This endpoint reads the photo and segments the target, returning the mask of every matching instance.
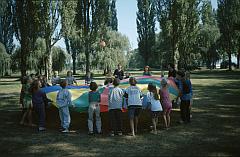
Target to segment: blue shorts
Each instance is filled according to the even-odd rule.
[[[128,110],[128,115],[130,119],[132,119],[139,116],[140,113],[142,109],[139,107],[129,107]]]

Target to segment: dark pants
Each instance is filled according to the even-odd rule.
[[[45,104],[44,103],[42,104],[34,104],[34,108],[36,111],[38,115],[39,125],[39,127],[45,127],[45,120],[46,116],[45,111]]]
[[[186,122],[186,123],[190,122],[190,100],[181,100],[180,109],[181,117],[182,121]]]
[[[111,131],[114,131],[115,133],[120,132],[122,132],[122,111],[119,109],[112,109],[110,110],[109,111],[109,117],[110,121]]]

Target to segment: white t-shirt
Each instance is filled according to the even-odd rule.
[[[151,105],[151,111],[162,111],[163,109],[162,108],[162,104],[161,106],[160,100],[156,100],[154,97],[154,94],[152,92],[148,92],[147,95],[147,99],[149,103],[150,101]]]
[[[142,99],[141,101],[142,94],[141,90],[136,86],[131,86],[127,88],[125,92],[128,94],[128,106],[134,105],[138,106],[142,106]]]

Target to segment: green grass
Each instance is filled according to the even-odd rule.
[[[90,137],[87,135],[86,114],[72,113],[72,129],[77,131],[66,135],[59,133],[57,129],[59,122],[56,109],[50,109],[47,114],[48,131],[44,133],[37,133],[35,128],[23,127],[18,124],[21,113],[18,104],[20,85],[16,78],[0,79],[0,140],[0,152],[1,156],[87,156],[237,156],[240,152],[240,120],[240,105],[239,101],[240,91],[240,72],[208,71],[199,71],[192,74],[192,80],[194,91],[193,117],[191,125],[183,125],[177,124],[179,111],[172,112],[172,125],[171,129],[167,131],[163,130],[157,135],[148,134],[148,125],[150,125],[150,116],[143,113],[140,120],[141,128],[140,133],[134,138],[128,136],[118,137],[111,137],[107,136],[108,122],[107,115],[103,113],[103,119],[104,135],[100,136]],[[129,131],[129,124],[125,115],[124,123],[125,131]],[[155,72],[156,75],[161,72]],[[162,122],[159,127],[162,128]],[[101,83],[101,75],[99,80]]]

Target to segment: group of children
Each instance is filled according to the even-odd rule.
[[[130,124],[131,134],[133,137],[138,131],[138,119],[143,107],[142,104],[143,95],[141,90],[136,86],[137,82],[134,77],[130,77],[129,82],[130,86],[124,90],[118,87],[120,83],[120,79],[116,78],[111,82],[110,80],[106,85],[109,87],[108,103],[110,126],[111,129],[110,136],[122,135],[122,113],[124,101],[126,99],[129,120]],[[167,80],[164,77],[161,81],[161,88],[158,92],[156,85],[149,83],[148,86],[147,100],[149,108],[151,111],[152,123],[153,125],[151,133],[157,134],[157,126],[161,113],[163,117],[165,129],[169,129],[171,120],[170,115],[172,107],[172,103],[170,99]],[[26,105],[27,110],[24,114],[20,123],[23,125],[26,118],[31,126],[32,126],[31,116],[33,107],[37,112],[39,116],[39,124],[38,130],[41,131],[45,130],[45,107],[50,101],[40,89],[41,87],[41,81],[38,79],[33,80],[31,77],[27,77],[26,82],[23,83],[23,91],[24,95],[22,104]],[[59,91],[56,98],[56,102],[59,109],[59,115],[63,134],[69,132],[70,120],[71,122],[69,107],[74,105],[71,100],[71,93],[66,88],[66,86],[77,81],[72,78],[71,72],[65,80],[59,80],[60,86],[63,87]],[[89,135],[94,135],[94,113],[95,115],[95,121],[97,134],[102,134],[100,108],[101,97],[98,91],[98,86],[96,82],[92,81],[89,86],[90,90],[88,95],[89,99],[88,118],[88,125]],[[180,91],[179,98],[181,102],[180,108],[182,121],[186,123],[190,123],[190,102],[192,95],[192,89],[190,80],[185,78],[185,73],[178,70],[175,81]]]

